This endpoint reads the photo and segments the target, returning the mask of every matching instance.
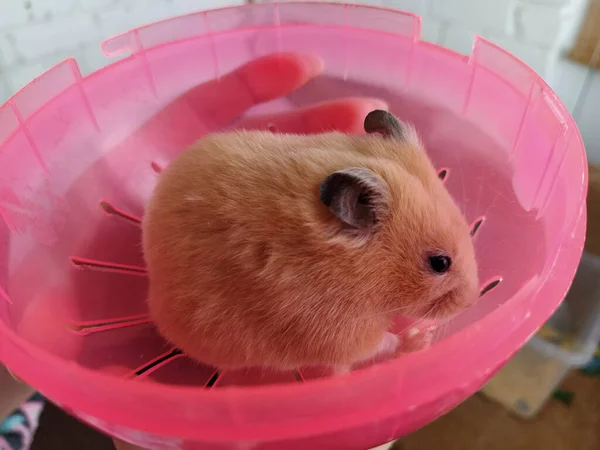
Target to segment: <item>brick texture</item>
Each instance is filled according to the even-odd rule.
[[[515,25],[518,33],[524,41],[547,48],[552,48],[563,39],[565,35],[572,23],[571,19],[572,15],[568,9],[561,7],[533,4],[522,3],[517,6],[515,14]]]
[[[69,56],[76,57],[84,74],[96,70],[109,62],[100,51],[99,44],[101,40],[144,24],[165,18],[200,10],[242,4],[247,0],[61,0],[7,0],[0,3],[0,102],[36,75]],[[423,21],[422,38],[466,54],[470,53],[474,34],[495,38],[494,41],[512,51],[546,77],[560,52],[561,44],[573,30],[578,12],[584,4],[583,0],[351,0],[355,2],[406,10],[420,15]],[[254,0],[259,3],[270,0]]]
[[[100,35],[90,15],[81,13],[74,16],[61,18],[43,23],[39,23],[19,28],[10,34],[13,39],[14,47],[19,55],[26,61],[33,61],[53,52],[75,48],[82,43],[98,42]]]
[[[514,38],[499,36],[491,36],[490,40],[516,56],[540,74],[547,75],[551,74],[553,68],[556,62],[556,56],[551,52],[542,48],[528,45]]]
[[[426,17],[422,22],[422,29],[421,38],[425,41],[436,43],[440,43],[440,35],[443,30],[443,24],[439,21],[432,18]]]
[[[422,16],[427,14],[428,8],[429,8],[430,0],[381,0],[379,3],[383,6],[406,11],[411,12],[418,14]]]
[[[0,28],[23,25],[23,24],[27,23],[29,16],[28,11],[23,2],[19,1],[4,1],[0,3]]]
[[[444,27],[439,43],[446,47],[463,54],[468,55],[471,53],[475,35],[476,33],[463,27],[449,24]]]
[[[57,1],[38,0],[12,0],[0,2],[0,103],[4,102],[10,95],[41,73],[67,57],[76,57],[84,74],[98,69],[109,62],[100,51],[100,43],[103,39],[151,22],[178,15],[213,8],[243,4],[245,0],[64,0]]]
[[[573,3],[573,1],[571,0],[522,0],[523,4],[524,3],[539,5],[548,5],[558,7],[566,6]]]
[[[514,8],[516,4],[514,0],[433,0],[431,7],[432,13],[441,20],[445,20],[472,30],[481,28],[495,30],[510,35],[513,31]]]

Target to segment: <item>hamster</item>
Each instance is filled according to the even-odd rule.
[[[316,135],[275,134],[258,131],[240,131],[212,134],[201,139],[173,161],[160,176],[143,218],[143,247],[148,269],[150,314],[161,334],[193,359],[223,369],[258,367],[285,370],[309,366],[329,366],[343,372],[353,365],[379,354],[401,351],[399,338],[387,332],[395,316],[446,318],[473,304],[478,297],[477,269],[468,224],[437,175],[414,129],[386,111],[374,110],[365,117],[365,135],[349,135],[333,132]]]

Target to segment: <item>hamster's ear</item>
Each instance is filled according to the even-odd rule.
[[[405,140],[409,137],[405,126],[395,115],[383,110],[373,110],[365,117],[364,124],[364,128],[367,133],[378,133],[384,136],[400,140]]]
[[[335,172],[327,176],[320,185],[320,201],[344,224],[347,231],[364,234],[370,234],[387,213],[389,206],[389,188],[386,182],[377,174],[366,168],[351,168]]]

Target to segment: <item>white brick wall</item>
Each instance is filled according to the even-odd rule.
[[[382,0],[378,1],[358,1],[354,3],[365,3],[378,4],[381,6],[402,10],[413,12],[420,15],[426,14],[430,4],[431,0]]]
[[[446,22],[472,30],[482,29],[502,31],[508,34],[512,34],[514,26],[513,21],[515,2],[511,0],[432,0],[431,11],[432,15]]]
[[[465,54],[470,53],[474,35],[477,34],[489,39],[506,48],[532,67],[551,82],[553,77],[552,69],[566,43],[573,38],[587,0],[353,0],[354,3],[362,3],[390,7],[417,13],[422,17],[423,23],[422,39],[434,42]],[[265,2],[271,0],[255,0]]]
[[[524,42],[530,43],[545,48],[551,48],[555,47],[557,43],[561,42],[564,38],[571,25],[572,12],[568,6],[564,7],[558,7],[546,5],[521,3],[517,7],[515,13],[515,27],[522,38]]]
[[[492,36],[488,38],[506,50],[510,52],[524,61],[538,73],[546,77],[551,84],[554,81],[553,76],[553,70],[558,58],[558,51],[540,47],[534,45],[530,45],[517,38],[508,36]]]
[[[245,3],[245,0],[0,0],[0,103],[4,102],[10,95],[33,78],[67,57],[76,57],[84,74],[98,69],[108,62],[99,49],[101,40],[132,28],[165,18],[195,11]]]
[[[422,39],[429,42],[439,42],[441,37],[442,30],[444,26],[441,21],[437,20],[433,18],[428,18],[427,20],[422,22],[422,26],[421,35]]]
[[[108,62],[98,48],[102,39],[152,21],[197,10],[243,3],[247,0],[0,0],[0,102],[36,75],[68,56],[76,56],[84,73],[95,70]],[[478,34],[494,41],[522,59],[551,81],[553,67],[565,42],[573,37],[575,26],[580,18],[584,0],[346,0],[406,10],[417,13],[423,18],[423,39],[443,45],[461,53],[470,54],[474,34]]]
[[[59,52],[76,48],[82,44],[98,42],[100,34],[95,25],[91,15],[84,13],[77,14],[58,18],[50,21],[32,24],[15,29],[10,35],[13,47],[19,57],[26,61],[35,61],[54,52]]]
[[[11,2],[5,1],[0,4],[0,28],[8,27],[13,26],[18,26],[26,22],[28,18],[28,13],[25,7],[24,2]]]

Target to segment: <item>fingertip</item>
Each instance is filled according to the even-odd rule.
[[[291,52],[266,55],[253,61],[239,69],[239,73],[245,81],[247,87],[256,102],[267,101],[287,94],[299,88],[324,70],[324,61],[316,55],[295,53]]]
[[[386,102],[380,99],[372,98],[349,98],[319,105],[311,108],[304,113],[308,116],[308,127],[310,132],[317,132],[334,130],[337,131],[351,133],[362,133],[364,130],[363,126],[366,115],[374,109],[382,109],[387,110],[388,106]]]
[[[309,79],[313,78],[322,73],[324,69],[325,65],[323,59],[318,56],[314,54],[295,54],[297,61],[301,67],[303,72],[306,76]]]
[[[292,70],[308,78],[311,78],[320,74],[323,72],[325,65],[323,59],[318,55],[311,53],[281,52],[283,53],[278,53],[267,55],[262,58],[262,62],[273,68],[270,64],[275,63],[280,71],[285,71]]]
[[[346,98],[322,103],[284,113],[253,117],[248,118],[238,124],[238,127],[249,129],[267,129],[284,133],[319,133],[333,131],[354,134],[364,132],[364,120],[367,114],[375,109],[388,109],[387,103],[381,99],[356,97],[358,98]]]
[[[351,131],[359,133],[364,133],[364,121],[366,116],[373,110],[383,110],[387,111],[389,109],[389,105],[383,100],[375,98],[354,98],[348,100],[347,107],[353,113],[346,116],[347,121],[346,125]]]

